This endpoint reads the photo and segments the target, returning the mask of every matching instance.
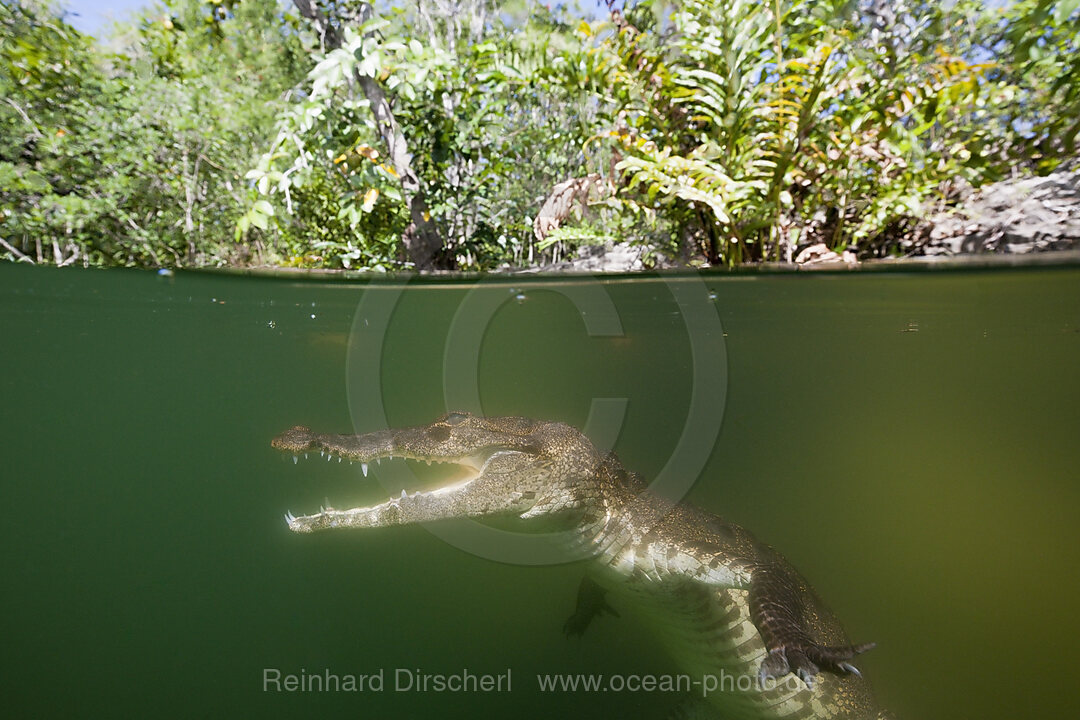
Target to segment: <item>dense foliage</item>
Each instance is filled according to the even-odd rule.
[[[1070,151],[1076,128],[1061,126],[1059,111],[1071,102],[1060,90],[1076,86],[1064,76],[1075,73],[1076,3],[1057,5],[1057,24],[1044,25],[1048,16],[1016,5],[1008,14],[985,10],[980,3],[962,1],[951,5],[903,2],[878,5],[816,1],[685,0],[661,15],[656,3],[640,5],[596,46],[608,59],[607,85],[614,88],[620,121],[614,126],[626,154],[620,165],[629,203],[651,204],[675,222],[713,263],[788,257],[796,243],[823,242],[835,250],[854,245],[863,256],[883,253],[931,206],[948,202],[959,181],[980,185],[1024,164],[1051,168]],[[1043,78],[1020,68],[1045,47]],[[1031,142],[1039,135],[1054,148],[1046,151]]]
[[[296,0],[295,13],[271,0],[167,0],[98,43],[77,33],[55,10],[34,0],[2,1],[0,12],[0,254],[10,259],[61,264],[181,265],[254,263],[390,269],[408,266],[477,269],[559,260],[590,244],[627,240],[655,253],[715,264],[790,258],[794,247],[815,241],[870,257],[890,253],[928,211],[955,201],[959,189],[1019,173],[1047,173],[1075,154],[1080,122],[1080,0],[1024,0],[999,8],[968,0],[948,4],[835,0],[646,0],[593,17],[572,8],[487,0],[430,0],[377,6],[353,0]]]
[[[7,255],[60,264],[151,265],[218,264],[242,259],[245,249],[233,243],[233,229],[248,190],[241,178],[271,131],[282,93],[302,79],[304,57],[272,0],[248,0],[229,9],[204,5],[194,0],[176,0],[119,29],[107,46],[94,44],[45,7],[33,2],[0,4],[0,232]]]

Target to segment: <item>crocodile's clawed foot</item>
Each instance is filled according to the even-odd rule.
[[[783,677],[790,673],[797,675],[809,688],[813,687],[815,677],[821,669],[810,659],[804,651],[793,647],[773,649],[762,663],[759,672],[759,682],[763,687],[771,679],[775,680]]]
[[[563,629],[564,635],[568,637],[581,637],[594,618],[600,615],[607,614],[611,615],[615,617],[620,617],[619,613],[604,601],[597,605],[590,607],[584,609],[580,608],[571,615],[564,624]]]
[[[789,673],[794,673],[811,689],[814,684],[816,675],[823,670],[841,675],[850,674],[861,677],[859,670],[848,662],[856,656],[875,647],[875,643],[867,643],[862,645],[839,647],[828,647],[813,645],[802,647],[787,646],[772,649],[761,665],[759,671],[759,683],[763,685],[770,679],[778,679]]]
[[[770,651],[761,664],[758,675],[759,684],[764,687],[769,679],[775,679],[780,678],[788,674],[791,670],[783,648],[778,648]]]
[[[601,615],[608,614],[616,617],[620,617],[618,612],[608,604],[605,597],[607,592],[590,578],[584,577],[578,591],[577,604],[574,612],[563,625],[563,632],[568,637],[581,637],[593,619]]]
[[[854,666],[846,662],[838,663],[838,667],[845,672],[856,676],[861,677],[861,672]]]
[[[564,624],[563,628],[563,632],[566,637],[581,637],[584,633],[591,621],[592,616],[588,614],[580,612],[576,612],[568,618]]]

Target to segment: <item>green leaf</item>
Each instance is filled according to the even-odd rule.
[[[1055,9],[1055,22],[1059,25],[1064,25],[1080,6],[1080,0],[1058,0]]]
[[[269,218],[265,215],[257,213],[250,214],[250,220],[251,224],[263,230],[268,229],[269,223]]]

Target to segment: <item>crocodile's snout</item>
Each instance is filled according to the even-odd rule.
[[[311,429],[305,426],[300,425],[296,425],[273,439],[271,444],[273,448],[294,453],[303,452],[312,448],[315,444],[315,436]]]

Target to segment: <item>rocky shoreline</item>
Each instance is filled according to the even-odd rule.
[[[910,235],[896,246],[898,256],[876,260],[860,260],[854,252],[835,253],[822,243],[796,248],[793,264],[766,264],[773,267],[820,268],[852,267],[869,263],[892,263],[902,259],[933,261],[967,258],[987,260],[997,256],[1015,256],[1047,253],[1080,252],[1080,163],[1074,163],[1071,169],[1060,170],[1044,177],[1029,177],[1005,180],[963,195],[954,209],[926,217]],[[624,273],[648,269],[645,248],[621,243],[582,248],[578,256],[570,260],[518,272]],[[661,262],[658,267],[673,267],[677,264]]]

